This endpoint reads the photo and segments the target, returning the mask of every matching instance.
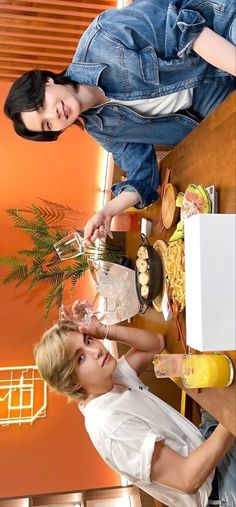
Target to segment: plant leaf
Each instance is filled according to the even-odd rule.
[[[54,299],[58,308],[60,307],[62,303],[62,299],[64,290],[64,284],[60,286],[56,285],[54,285],[47,296],[45,302],[45,311],[44,316],[46,320],[48,316],[48,315],[54,301]]]
[[[63,281],[64,277],[64,271],[59,269],[57,266],[55,266],[53,267],[48,269],[48,271],[42,271],[37,277],[37,279],[44,282],[54,284],[52,285],[57,285],[61,283]]]
[[[56,228],[60,227],[72,228],[76,229],[82,226],[86,219],[85,213],[73,208],[69,206],[43,199],[40,199],[45,206],[37,206],[37,209],[41,215],[50,226],[50,228]]]
[[[9,274],[3,279],[2,284],[5,285],[14,282],[23,280],[21,281],[24,281],[28,276],[28,269],[27,265],[21,266],[15,266]]]
[[[25,258],[23,258],[12,256],[6,256],[4,257],[0,257],[0,264],[2,265],[6,265],[11,267],[24,266],[25,264]]]

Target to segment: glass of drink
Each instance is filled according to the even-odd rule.
[[[189,389],[194,388],[217,387],[224,387],[228,386],[232,383],[234,376],[234,370],[232,362],[225,354],[192,354],[184,356],[182,366],[182,381],[184,386]]]
[[[181,377],[182,373],[182,363],[184,355],[185,354],[156,354],[154,358],[154,371],[157,378],[162,378]]]
[[[83,237],[77,232],[74,232],[64,237],[53,245],[61,261],[63,261],[75,258],[81,255],[85,252],[84,241]]]
[[[181,377],[184,386],[189,389],[194,388],[217,387],[224,387],[228,386],[232,383],[234,376],[234,369],[231,361],[225,354],[156,354],[154,358],[154,371],[157,378],[174,377]]]

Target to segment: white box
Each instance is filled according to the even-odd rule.
[[[199,214],[186,219],[184,224],[185,236],[185,259],[186,281],[186,340],[188,345],[200,351],[212,351],[235,350],[236,344],[235,299],[235,223],[236,215],[224,214]]]

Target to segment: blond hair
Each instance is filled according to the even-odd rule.
[[[37,367],[46,383],[53,389],[59,392],[79,401],[86,398],[86,394],[81,387],[78,389],[75,371],[75,352],[69,344],[68,339],[69,334],[73,332],[79,332],[77,325],[69,321],[58,321],[49,329],[44,333],[41,339],[34,347],[34,354]]]

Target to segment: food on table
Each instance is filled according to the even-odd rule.
[[[135,274],[136,284],[136,288],[139,301],[142,305],[150,305],[153,300],[155,299],[162,287],[163,277],[163,269],[160,255],[158,253],[148,241],[145,235],[141,234],[143,242],[139,247],[137,253]]]
[[[149,286],[147,285],[141,285],[141,296],[145,298],[147,298],[149,293]]]
[[[136,261],[136,266],[139,272],[142,273],[146,272],[148,268],[148,262],[146,260],[139,258]]]
[[[143,273],[140,273],[138,277],[139,282],[143,287],[143,285],[147,285],[149,283],[150,275],[148,271],[147,271]]]
[[[180,239],[170,243],[167,249],[165,256],[166,276],[167,282],[171,289],[171,295],[173,302],[177,303],[180,311],[184,309],[185,305],[185,267],[184,246],[184,241]]]
[[[170,242],[175,242],[175,241],[184,239],[184,222],[181,220],[177,225],[177,227],[174,233],[171,237],[169,241]]]
[[[184,220],[195,214],[202,213],[211,213],[212,207],[211,200],[209,195],[206,189],[203,185],[199,184],[198,186],[194,184],[189,184],[185,192],[186,193],[180,192],[176,199],[176,206],[180,208],[180,213],[181,221],[177,225],[177,227],[174,233],[171,237],[169,241],[173,242],[184,238]]]
[[[146,299],[148,298],[149,290],[149,282],[150,278],[149,267],[149,261],[148,263],[149,256],[147,248],[143,245],[141,245],[138,250],[137,255],[136,265],[138,272],[138,282],[140,285],[140,292],[142,297]]]
[[[176,203],[181,209],[181,219],[189,218],[191,216],[195,214],[202,213],[211,213],[211,201],[209,195],[207,191],[201,184],[199,185],[189,184],[184,194],[177,196]]]
[[[143,259],[148,259],[148,252],[147,248],[143,245],[141,245],[138,250],[137,254],[138,258]]]

